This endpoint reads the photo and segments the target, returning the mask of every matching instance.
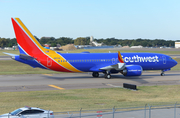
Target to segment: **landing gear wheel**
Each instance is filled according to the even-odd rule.
[[[111,79],[111,75],[109,74],[105,74],[104,78],[105,76],[105,79]]]
[[[161,70],[161,76],[164,76],[165,75],[163,70]]]
[[[93,72],[92,75],[94,77],[99,77],[99,73],[97,72]]]
[[[166,74],[162,73],[161,72],[161,76],[164,76]]]
[[[111,75],[109,74],[107,74],[106,78],[109,79],[111,79]]]

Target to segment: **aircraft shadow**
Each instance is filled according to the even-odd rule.
[[[75,76],[68,76],[68,72],[66,76],[63,75],[62,77],[61,74],[56,74],[52,76],[48,76],[42,75],[44,78],[49,79],[53,79],[61,81],[69,79],[84,79],[82,80],[87,79],[91,79],[92,81],[96,81],[96,79],[105,79],[103,74],[100,74],[98,78],[91,77],[93,76],[90,74],[85,73],[79,74],[77,74],[81,76],[77,76],[75,73]],[[112,78],[109,80],[119,79],[120,81],[123,80],[128,80],[126,79],[140,83],[148,83],[148,82],[142,79],[153,78],[152,76],[134,76],[126,77],[120,74],[112,74]]]

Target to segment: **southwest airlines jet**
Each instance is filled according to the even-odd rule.
[[[163,76],[165,71],[167,71],[177,64],[178,63],[169,56],[163,54],[153,53],[119,53],[121,52],[115,53],[91,53],[87,52],[77,53],[61,53],[42,47],[41,45],[35,38],[22,22],[19,18],[12,18],[12,22],[18,45],[20,54],[18,55],[8,53],[4,53],[10,55],[11,55],[14,60],[27,64],[35,68],[36,67],[51,70],[63,72],[92,72],[92,76],[94,77],[98,77],[100,73],[104,73],[104,77],[108,79],[112,78],[111,77],[111,74],[118,73],[120,73],[119,72],[125,76],[139,76],[141,75],[143,70],[160,70],[162,71],[161,76]]]

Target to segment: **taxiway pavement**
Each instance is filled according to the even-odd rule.
[[[91,73],[70,73],[50,74],[36,74],[16,75],[0,75],[0,92],[6,92],[25,91],[33,91],[54,90],[75,89],[96,88],[107,88],[118,87],[122,87],[124,82],[125,83],[134,84],[138,86],[142,86],[161,85],[180,85],[180,72],[178,71],[170,71],[165,73],[165,76],[160,76],[160,71],[148,72],[144,71],[146,72],[143,72],[142,76],[134,77],[125,77],[119,73],[119,74],[112,75],[112,79],[104,79],[103,74],[100,74],[100,77],[96,78],[92,77]]]

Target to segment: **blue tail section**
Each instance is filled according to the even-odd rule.
[[[18,45],[19,50],[20,54],[24,54],[27,55],[25,51]]]

